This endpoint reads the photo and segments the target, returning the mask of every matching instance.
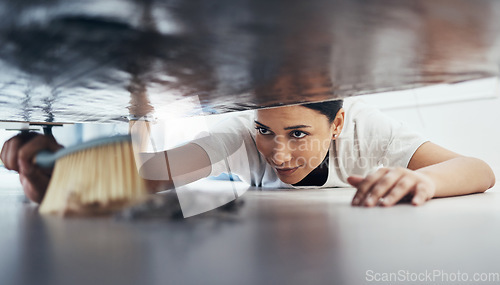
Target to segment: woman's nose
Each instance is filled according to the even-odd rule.
[[[284,164],[291,160],[291,156],[288,156],[290,155],[285,156],[280,153],[278,154],[276,154],[271,158],[273,163],[277,166],[284,166]]]
[[[292,157],[291,150],[287,147],[285,143],[281,143],[283,144],[278,144],[274,147],[273,152],[271,159],[273,163],[277,166],[280,166],[290,161]]]

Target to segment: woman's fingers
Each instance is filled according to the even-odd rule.
[[[5,142],[3,146],[1,151],[0,156],[4,164],[7,169],[12,170],[19,171],[19,166],[18,162],[20,149],[26,144],[30,142],[34,137],[42,136],[36,133],[31,132],[29,133],[22,133],[13,137]]]
[[[356,187],[358,190],[355,195],[352,202],[352,205],[361,205],[364,201],[366,196],[369,192],[372,186],[383,176],[390,170],[386,168],[380,168],[375,172],[368,175],[364,180],[359,183]]]
[[[403,176],[394,186],[388,193],[381,202],[382,207],[383,206],[392,206],[398,202],[409,193],[414,191],[415,187],[416,180],[409,176]]]
[[[29,199],[40,204],[44,196],[50,180],[51,175],[51,171],[39,167],[34,164],[34,158],[41,150],[46,150],[54,152],[63,147],[58,144],[52,136],[46,136],[38,135],[23,145],[18,152],[18,161],[20,180],[26,195]]]
[[[409,194],[413,196],[411,201],[413,205],[421,205],[426,201],[433,197],[435,191],[433,182],[426,176],[408,169],[398,168],[383,168],[374,173],[369,175],[364,180],[358,177],[350,178],[350,184],[359,189],[354,197],[352,204],[369,207],[378,205],[385,206],[392,206]]]
[[[398,189],[397,186],[400,182],[401,179],[405,179],[404,176],[404,172],[400,169],[390,169],[390,170],[375,183],[374,183],[369,191],[368,195],[365,196],[365,200],[361,202],[363,206],[371,207],[376,205],[380,202],[382,202],[380,199],[384,197],[388,193],[395,191],[405,190],[403,189]]]
[[[39,152],[43,150],[47,150],[53,152],[57,151],[58,149],[63,148],[55,140],[52,136],[38,135],[26,143],[19,149],[18,154],[18,159],[19,173],[22,174],[29,175],[36,168],[33,162],[35,157]]]
[[[18,162],[17,156],[18,154],[18,150],[22,144],[21,138],[18,136],[12,138],[5,142],[2,148],[1,155],[1,159],[7,169],[12,170],[18,171],[19,169],[17,162]]]
[[[26,196],[31,200],[39,203],[42,200],[51,177],[51,170],[38,167],[34,164],[34,158],[40,151],[45,150],[54,152],[63,147],[57,143],[54,137],[41,135],[37,133],[22,133],[8,140],[2,148],[0,156],[4,164],[7,169],[14,170],[19,173],[19,178]]]
[[[355,187],[357,187],[364,179],[364,177],[358,175],[354,175],[347,178],[348,183]]]
[[[421,205],[425,202],[431,198],[429,192],[428,186],[429,188],[429,186],[423,183],[418,183],[420,184],[417,184],[414,196],[411,202],[412,202],[413,205],[417,206]]]
[[[47,188],[50,180],[50,176],[46,175],[39,169],[37,169],[29,175],[20,175],[20,181],[23,188],[24,192],[28,199],[37,203],[41,203],[45,194]]]

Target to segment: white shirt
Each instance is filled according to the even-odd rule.
[[[329,170],[328,179],[322,187],[348,187],[347,178],[353,174],[365,176],[379,166],[392,167],[397,166],[406,167],[415,152],[426,140],[419,134],[411,130],[403,123],[390,118],[378,110],[368,105],[359,99],[348,98],[344,100],[345,120],[343,130],[336,140],[332,140],[329,149]],[[282,182],[278,177],[273,167],[269,165],[257,149],[255,142],[254,111],[246,111],[235,114],[211,127],[211,136],[193,141],[206,151],[212,163],[211,175],[216,176],[222,173],[235,173],[244,181],[254,186],[266,188],[307,188],[319,186],[295,186]]]

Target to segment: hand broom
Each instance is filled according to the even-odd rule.
[[[93,140],[76,146],[63,149],[55,153],[43,152],[38,154],[35,159],[36,164],[43,167],[50,167],[55,164],[52,176],[39,210],[43,214],[53,213],[63,215],[101,215],[108,214],[143,201],[147,198],[146,182],[139,175],[135,162],[130,134]]]

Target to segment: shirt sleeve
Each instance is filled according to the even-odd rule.
[[[377,109],[369,106],[364,103],[360,103],[364,105],[358,110],[354,121],[356,125],[358,134],[360,146],[367,155],[372,158],[377,158],[376,165],[382,165],[386,167],[407,167],[414,153],[427,139],[404,123],[388,116]]]
[[[217,176],[223,173],[230,173],[238,175],[242,180],[252,184],[258,177],[263,175],[263,162],[256,148],[253,136],[253,112],[243,112],[242,114],[230,115],[225,119],[210,125],[210,135],[193,141],[191,141],[201,147],[205,150],[210,159],[212,168],[209,176]]]
[[[396,122],[393,130],[393,134],[390,139],[389,143],[380,163],[385,166],[392,166],[407,167],[411,159],[418,148],[424,143],[428,140],[419,134],[413,131],[405,124],[400,122]]]

